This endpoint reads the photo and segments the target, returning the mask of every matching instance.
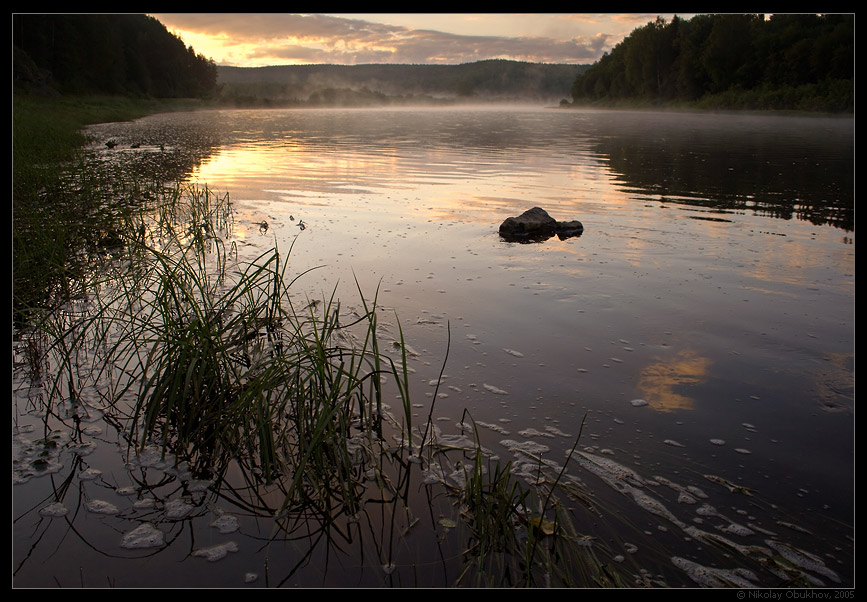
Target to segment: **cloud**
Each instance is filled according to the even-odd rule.
[[[367,63],[454,64],[494,58],[551,63],[588,63],[596,60],[619,40],[605,32],[561,38],[544,35],[470,35],[381,23],[360,19],[311,14],[155,14],[156,18],[203,54],[222,64],[253,64],[258,65],[304,63],[360,64]],[[558,23],[556,31],[569,31]]]

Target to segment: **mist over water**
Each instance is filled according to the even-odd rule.
[[[237,110],[158,115],[132,123],[94,126],[94,135],[168,149],[196,147],[187,178],[229,194],[237,210],[234,231],[241,259],[252,260],[273,245],[292,252],[289,261],[298,273],[318,266],[295,283],[299,298],[327,298],[334,290],[348,309],[359,304],[357,285],[381,306],[383,334],[397,337],[397,320],[417,359],[411,385],[421,420],[433,403],[443,432],[453,431],[465,408],[480,423],[485,445],[510,458],[516,441],[544,444],[543,456],[561,464],[586,418],[580,444],[601,506],[623,508],[636,532],[611,534],[612,541],[630,542],[656,562],[689,555],[698,527],[752,544],[782,531],[790,544],[817,556],[844,584],[853,582],[854,498],[854,129],[851,119],[473,107],[440,109]],[[559,220],[581,220],[582,236],[533,244],[505,243],[496,232],[501,221],[538,205]],[[666,498],[666,518],[614,476],[621,466],[634,471],[657,497],[672,482],[709,493],[717,520],[674,496]],[[738,496],[710,476],[755,492]],[[449,347],[442,386],[433,387]],[[740,523],[752,525],[750,534],[735,534]],[[689,577],[689,563],[674,562]]]

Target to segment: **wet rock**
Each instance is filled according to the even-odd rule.
[[[538,242],[546,240],[556,235],[562,240],[575,236],[580,236],[583,231],[583,224],[577,220],[562,222],[555,220],[545,210],[538,207],[534,207],[519,216],[507,218],[499,227],[499,233],[501,237],[510,242]]]

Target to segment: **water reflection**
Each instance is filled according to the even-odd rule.
[[[191,173],[203,182],[248,191],[258,199],[265,190],[275,192],[267,197],[290,199],[311,194],[369,194],[478,181],[480,188],[453,202],[482,205],[515,189],[521,197],[533,191],[535,178],[545,173],[547,191],[560,191],[550,202],[563,205],[567,196],[613,201],[625,192],[631,203],[650,200],[723,212],[740,212],[786,220],[795,219],[854,231],[854,130],[849,119],[649,113],[513,110],[505,120],[501,110],[357,110],[212,111],[156,116],[130,124],[108,124],[92,128],[101,138],[120,142],[109,154],[140,163],[142,173],[160,173],[171,179]],[[487,193],[490,178],[498,178],[509,186]],[[599,178],[598,163],[606,163],[610,178]]]
[[[709,368],[712,363],[709,358],[700,356],[695,350],[682,350],[672,359],[663,359],[655,363],[645,366],[641,371],[637,385],[650,407],[658,411],[669,412],[680,410],[693,410],[696,403],[695,399],[683,393],[682,389],[707,382]]]
[[[854,229],[854,175],[850,167],[854,149],[854,131],[849,119],[822,119],[658,114],[652,121],[646,115],[625,113],[606,121],[605,135],[595,137],[594,149],[607,160],[625,190],[663,198],[670,203],[712,208],[721,211],[740,211],[781,219],[801,219],[817,225],[829,224],[847,231]]]

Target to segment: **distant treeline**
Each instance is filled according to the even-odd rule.
[[[379,104],[452,100],[557,102],[568,97],[575,78],[588,65],[544,64],[502,60],[486,60],[458,65],[386,64],[342,65],[297,65],[250,68],[218,66],[222,101],[240,104],[267,101],[277,103],[327,105]]]
[[[216,94],[217,70],[214,62],[197,53],[155,19],[146,15],[124,14],[14,14],[13,19],[13,79],[16,87],[46,93],[130,95],[157,98],[201,98]]]
[[[854,15],[781,14],[768,17],[752,14],[698,15],[688,20],[675,17],[668,23],[659,18],[632,33],[577,78],[571,88],[574,104],[632,102],[666,104],[689,103],[706,108],[845,111],[854,111]]]

